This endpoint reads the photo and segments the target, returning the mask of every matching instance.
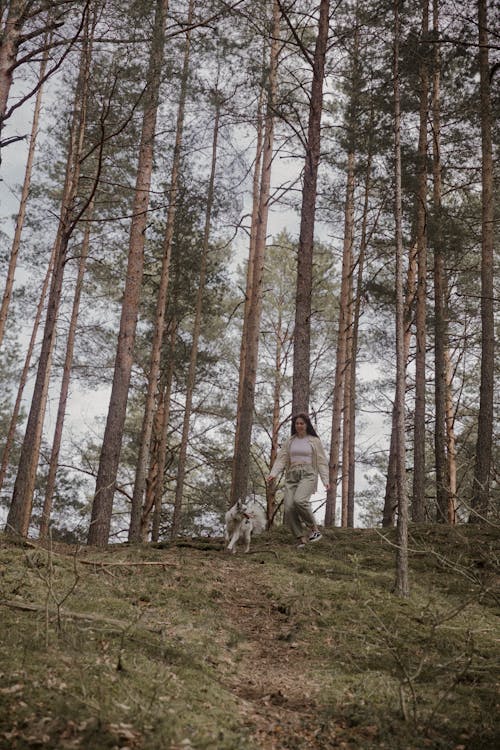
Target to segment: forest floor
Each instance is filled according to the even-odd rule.
[[[395,549],[393,531],[330,529],[321,541],[296,550],[284,528],[254,539],[250,554],[227,555],[220,540],[185,540],[169,545],[111,545],[106,551],[55,544],[45,547],[0,536],[0,749],[27,748],[165,750],[309,750],[315,748],[481,750],[500,748],[498,589],[499,534],[493,527],[412,527],[410,531],[410,598],[401,600],[392,593]]]

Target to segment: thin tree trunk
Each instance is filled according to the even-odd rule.
[[[230,506],[246,495],[250,465],[250,454],[255,396],[255,387],[257,367],[262,303],[262,285],[266,242],[270,189],[270,183],[274,136],[274,111],[276,98],[278,58],[280,43],[280,14],[278,2],[273,0],[273,19],[268,82],[268,96],[266,108],[261,180],[255,240],[255,251],[252,272],[252,283],[248,306],[245,354],[240,406],[237,416],[236,436],[239,440],[235,443]]]
[[[350,410],[351,416],[349,438],[349,454],[348,458],[349,464],[348,502],[348,526],[354,526],[355,492],[355,447],[356,425],[356,404],[358,339],[361,310],[361,301],[363,297],[363,279],[365,258],[368,241],[367,227],[371,184],[371,176],[373,156],[373,131],[374,109],[372,105],[370,116],[370,121],[368,147],[368,155],[364,191],[364,200],[360,239],[360,248],[357,263],[357,277],[352,330],[352,346],[350,376]]]
[[[89,206],[78,269],[71,317],[67,340],[66,351],[55,427],[44,501],[40,525],[39,537],[43,539],[48,535],[50,518],[61,444],[73,361],[74,348],[83,282],[90,243],[91,221],[93,211],[94,199]]]
[[[447,349],[447,327],[445,309],[445,278],[441,204],[442,199],[440,113],[440,67],[441,63],[439,45],[435,45],[434,59],[432,103],[433,135],[433,201],[435,232],[434,241],[434,290],[435,382],[435,432],[434,436],[436,483],[436,512],[438,522],[447,522],[448,490],[449,484],[447,472],[445,425],[446,425],[446,376],[445,353]],[[438,0],[433,0],[433,34],[439,34],[439,11]]]
[[[399,37],[400,33],[399,0],[395,0],[394,7],[394,136],[395,166],[395,229],[396,263],[395,285],[396,299],[396,393],[395,397],[396,411],[396,441],[397,447],[396,480],[398,507],[397,533],[396,572],[395,592],[402,597],[409,596],[408,569],[408,505],[406,489],[405,446],[405,386],[406,364],[404,345],[405,324],[404,315],[403,269],[402,216],[401,174],[401,155],[400,132],[401,125],[399,65]]]
[[[162,418],[163,408],[164,389],[160,385],[158,396],[158,401],[155,412],[152,436],[151,444],[150,459],[145,488],[145,497],[143,513],[149,518],[149,513],[154,506],[154,500],[156,488],[159,478],[158,456],[159,452],[161,426],[163,422]],[[147,541],[147,530],[143,537],[143,541]]]
[[[446,434],[447,456],[448,478],[449,484],[448,507],[448,524],[455,525],[457,521],[457,477],[456,454],[456,444],[454,428],[455,417],[455,413],[452,396],[452,391],[453,369],[448,349],[445,353],[446,381]]]
[[[308,129],[303,181],[301,219],[298,254],[296,304],[294,342],[292,404],[292,413],[307,412],[309,408],[310,392],[310,353],[313,244],[317,190],[317,180],[320,157],[322,102],[323,98],[323,84],[329,29],[329,0],[321,0],[319,21],[313,63],[313,74],[310,100]]]
[[[351,362],[352,336],[350,331],[346,344],[346,369],[344,375],[344,394],[342,440],[342,463],[341,486],[341,527],[349,527],[348,517],[349,463],[350,432],[351,424],[351,396],[350,392],[351,384]],[[351,316],[351,312],[349,312],[349,319]]]
[[[352,334],[353,312],[353,278],[354,270],[353,255],[354,233],[354,204],[353,206],[353,217],[352,238],[349,262],[349,275],[347,291],[347,302],[346,319],[347,328],[346,335],[346,365],[344,375],[344,397],[342,439],[342,475],[341,490],[342,506],[341,525],[345,527],[352,526],[352,516],[349,520],[349,460],[351,425],[352,421],[351,406],[351,389],[352,347],[353,343]]]
[[[12,292],[19,251],[31,181],[35,149],[38,131],[39,116],[42,102],[43,86],[42,84],[37,92],[32,123],[31,133],[19,208],[11,250],[7,274],[0,312],[0,345],[2,344]],[[40,63],[39,80],[42,80],[47,66],[49,51],[47,48]]]
[[[100,458],[88,538],[88,544],[102,546],[107,545],[110,529],[114,494],[123,434],[133,358],[134,345],[143,273],[143,260],[153,162],[153,154],[162,63],[164,55],[165,29],[168,0],[157,0],[146,88],[146,95],[139,152],[127,266],[127,271],[110,403]]]
[[[330,488],[327,492],[324,526],[331,526],[335,524],[337,487],[342,423],[342,414],[344,403],[345,376],[347,365],[347,340],[350,322],[349,303],[349,291],[352,275],[352,255],[354,236],[354,201],[355,179],[355,151],[351,149],[348,154],[343,247],[341,285],[334,385],[329,463],[329,480]]]
[[[204,232],[201,254],[201,263],[196,304],[190,360],[188,374],[180,451],[178,461],[177,477],[171,533],[173,539],[179,533],[188,444],[193,395],[195,387],[199,340],[202,320],[203,300],[205,292],[208,258],[210,230],[214,195],[214,190],[221,101],[218,92],[217,96],[213,136],[211,171],[208,185]]]
[[[256,115],[256,151],[253,178],[252,195],[252,209],[250,230],[249,249],[246,278],[245,300],[240,348],[238,395],[237,400],[237,415],[240,411],[243,394],[243,382],[245,371],[245,365],[248,329],[248,320],[250,313],[250,300],[253,281],[253,270],[255,262],[255,256],[256,238],[259,210],[260,182],[261,182],[264,127],[263,111],[265,90],[265,81],[263,80],[261,86]],[[236,419],[235,446],[239,443],[239,419]],[[263,44],[263,52],[262,71],[266,70],[265,58],[267,51],[267,46]]]
[[[418,269],[415,322],[416,326],[414,441],[413,499],[412,504],[412,521],[422,524],[425,516],[425,483],[426,473],[425,450],[425,419],[426,402],[425,398],[426,382],[426,309],[427,287],[427,134],[429,83],[427,60],[427,42],[429,22],[428,0],[422,1],[421,51],[422,59],[420,65],[420,115],[417,163],[417,249]]]
[[[56,248],[54,244],[52,251],[47,270],[42,286],[33,324],[32,331],[19,384],[15,403],[2,456],[2,461],[0,471],[0,489],[2,488],[8,466],[18,421],[24,390],[28,377],[41,319],[42,317],[46,296],[53,270]]]
[[[70,238],[74,228],[74,208],[78,187],[80,164],[85,129],[86,99],[88,92],[88,77],[90,62],[89,38],[87,34],[81,56],[79,78],[76,86],[65,179],[63,191],[58,229],[54,249],[54,265],[51,282],[43,338],[35,383],[12,500],[7,519],[6,530],[11,533],[27,536],[31,513],[50,376],[51,362],[55,339],[56,327],[61,297],[67,250]]]
[[[157,456],[157,481],[151,496],[152,503],[145,506],[141,520],[141,539],[146,542],[148,530],[150,513],[154,507],[152,541],[158,541],[160,525],[165,473],[168,442],[168,431],[170,420],[170,405],[175,363],[174,356],[178,323],[174,320],[171,324],[170,341],[170,357],[166,375],[165,384],[161,394],[161,413],[158,421],[160,437]]]
[[[167,297],[170,278],[170,266],[175,217],[177,206],[178,185],[185,111],[188,83],[191,35],[189,30],[186,35],[176,127],[176,132],[169,195],[169,202],[163,248],[162,264],[155,316],[155,322],[149,369],[147,393],[142,425],[132,502],[129,532],[128,538],[129,542],[141,542],[141,523],[148,462],[150,456],[151,438],[154,419],[154,408],[160,369],[162,342],[164,337]],[[192,22],[194,0],[190,0],[187,22],[188,29]]]
[[[278,311],[278,318],[276,326],[275,373],[273,391],[273,408],[271,432],[271,448],[269,462],[269,469],[273,466],[277,456],[278,448],[279,431],[281,426],[280,413],[280,404],[282,391],[283,373],[283,366],[286,355],[283,354],[287,335],[286,327],[283,331],[283,321],[282,308],[280,302],[276,302],[279,306]],[[266,507],[267,527],[270,528],[273,524],[276,512],[276,485],[273,483],[266,485]]]
[[[478,0],[480,92],[482,172],[482,241],[481,264],[481,334],[482,338],[480,399],[473,487],[472,510],[469,521],[474,522],[481,522],[488,516],[490,479],[492,456],[494,378],[494,311],[493,307],[494,249],[493,157],[492,138],[492,114],[488,42],[488,9],[486,0]]]
[[[397,454],[397,411],[395,401],[392,408],[390,446],[382,523],[382,527],[389,527],[394,525],[395,515],[397,508],[397,493],[396,476]],[[412,308],[414,303],[416,291],[417,261],[417,244],[410,249],[406,283],[405,320],[404,349],[404,357],[407,368],[412,334]]]

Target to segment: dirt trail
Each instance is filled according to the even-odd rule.
[[[228,562],[220,565],[220,573],[224,579],[226,596],[221,605],[224,616],[241,637],[237,673],[226,674],[223,679],[225,686],[238,696],[242,714],[249,723],[256,726],[255,744],[264,750],[306,750],[310,748],[349,748],[349,743],[340,738],[343,728],[340,724],[333,734],[330,721],[327,729],[319,724],[317,696],[322,686],[311,673],[311,665],[301,646],[300,638],[295,638],[293,621],[287,608],[271,601],[265,588],[253,580],[250,598],[248,587],[242,579],[242,569]]]

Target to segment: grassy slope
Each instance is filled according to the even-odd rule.
[[[134,748],[161,749],[187,748],[223,750],[334,748],[365,750],[372,748],[448,748],[473,750],[500,747],[498,727],[498,622],[494,586],[498,570],[498,535],[493,529],[426,527],[411,531],[411,597],[403,602],[392,594],[394,551],[389,541],[373,530],[331,530],[322,541],[301,551],[293,548],[284,529],[256,539],[250,555],[229,556],[214,545],[150,547],[115,546],[104,552],[84,548],[75,552],[58,544],[53,550],[19,546],[0,536],[0,748]],[[84,560],[100,560],[104,565],[85,565]],[[153,561],[162,565],[129,565]]]

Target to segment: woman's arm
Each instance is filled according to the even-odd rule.
[[[318,437],[315,442],[316,442],[317,451],[318,471],[322,481],[326,488],[329,489],[329,462],[322,444],[320,439]]]
[[[282,445],[279,449],[274,463],[271,469],[270,473],[268,477],[268,482],[273,481],[281,472],[286,466],[288,461],[289,445],[289,438]]]

